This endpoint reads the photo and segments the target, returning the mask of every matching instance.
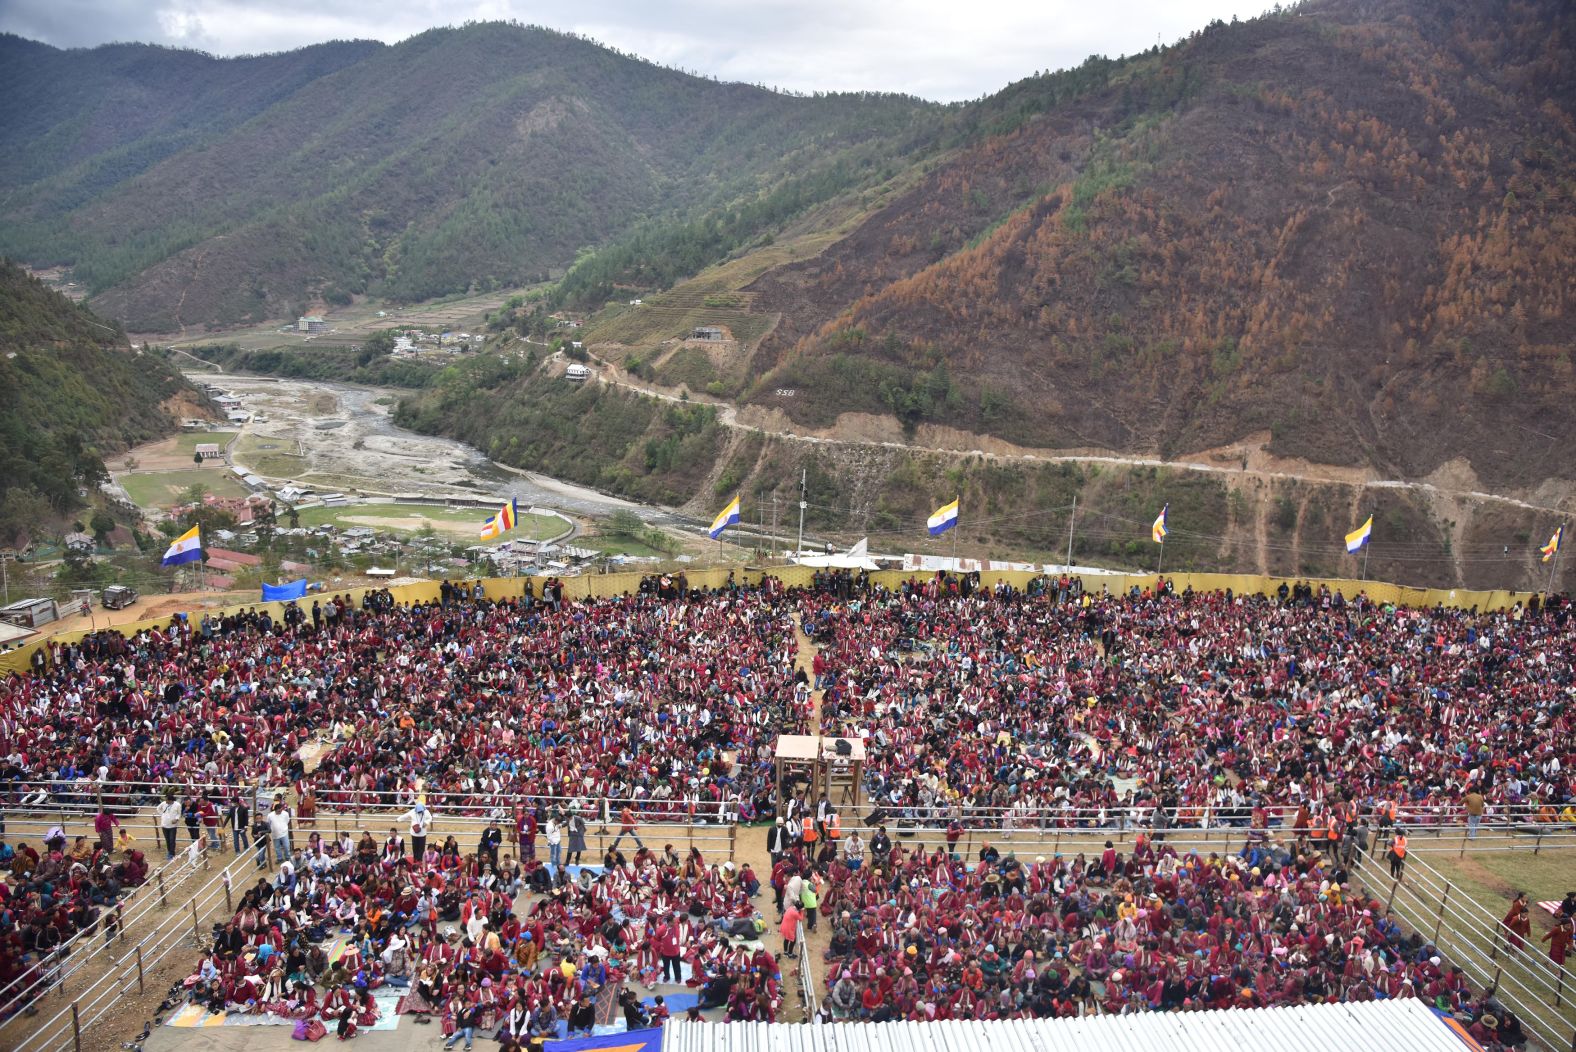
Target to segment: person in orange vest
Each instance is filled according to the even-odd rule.
[[[1390,871],[1393,879],[1399,879],[1403,876],[1407,847],[1407,838],[1403,830],[1397,826],[1389,851]]]
[[[829,813],[826,824],[826,831],[828,840],[834,843],[840,840],[841,834],[841,822],[839,813],[834,810]]]
[[[1336,857],[1342,836],[1338,812],[1333,810],[1328,813],[1326,825],[1325,836],[1327,846],[1326,850],[1330,852],[1331,857]]]
[[[1381,801],[1377,809],[1378,813],[1379,823],[1381,829],[1395,824],[1398,812],[1397,804],[1392,800]]]

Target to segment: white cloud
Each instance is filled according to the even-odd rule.
[[[1216,18],[1249,17],[1267,4],[1264,0],[1118,0],[1093,5],[1083,0],[989,0],[916,0],[902,5],[885,0],[677,0],[655,3],[634,0],[457,0],[382,0],[278,0],[270,5],[223,0],[0,0],[0,29],[68,48],[132,39],[201,49],[225,55],[285,50],[331,39],[364,38],[394,42],[432,27],[472,21],[510,19],[576,32],[643,57],[724,80],[738,80],[798,91],[835,90],[899,91],[947,101],[985,95],[1034,72],[1075,66],[1093,52],[1114,56],[1170,42]]]

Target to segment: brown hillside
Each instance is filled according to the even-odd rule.
[[[1570,350],[1576,299],[1576,78],[1570,6],[1556,0],[1509,3],[1328,1],[1240,25],[1216,25],[1177,46],[1121,69],[1102,90],[955,156],[819,257],[772,270],[752,285],[755,310],[782,311],[782,321],[759,351],[757,399],[817,426],[848,410],[893,411],[912,427],[923,420],[951,424],[1036,446],[1096,446],[1167,454],[1207,448],[1268,428],[1275,452],[1336,464],[1371,464],[1392,477],[1418,477],[1459,456],[1496,489],[1565,473],[1576,420],[1566,404],[1576,379]]]

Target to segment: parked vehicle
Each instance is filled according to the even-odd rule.
[[[139,593],[128,586],[114,585],[105,588],[102,594],[102,606],[107,610],[118,610],[129,606],[140,598]]]

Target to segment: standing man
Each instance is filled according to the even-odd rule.
[[[1486,803],[1483,794],[1475,787],[1463,797],[1463,805],[1466,813],[1467,833],[1468,839],[1476,839],[1481,820],[1486,808]]]
[[[636,817],[630,805],[626,803],[621,809],[619,816],[619,823],[620,831],[608,849],[615,852],[619,844],[625,836],[632,838],[639,849],[643,849],[644,845],[638,835]]]
[[[1407,850],[1407,838],[1402,828],[1398,826],[1395,831],[1388,854],[1392,879],[1401,879],[1404,874],[1404,868]]]
[[[499,850],[503,837],[496,820],[490,820],[480,839],[478,851],[478,862],[490,862],[494,869],[498,868]]]
[[[168,859],[173,859],[176,851],[177,830],[182,819],[182,808],[180,803],[175,797],[173,790],[167,790],[163,801],[156,810],[157,823],[163,837]]]
[[[1553,928],[1542,937],[1542,941],[1550,944],[1549,956],[1563,970],[1573,939],[1573,922],[1570,916],[1562,916]]]
[[[234,851],[238,855],[250,845],[249,835],[251,814],[244,794],[237,790],[231,795],[225,811],[225,818],[231,829]]]
[[[425,853],[426,841],[432,822],[432,815],[423,803],[418,802],[402,816],[409,824],[412,847],[412,858],[419,865]]]
[[[220,812],[212,797],[211,791],[205,790],[198,803],[198,810],[208,841],[208,846],[216,855],[224,853],[220,831]]]
[[[560,814],[555,814],[549,818],[545,827],[544,835],[549,851],[549,865],[555,878],[562,864],[562,847],[563,829]]]
[[[516,813],[516,832],[521,860],[535,859],[535,842],[539,826],[537,818],[533,808],[521,806]]]
[[[282,863],[288,860],[292,855],[290,837],[291,815],[282,798],[276,797],[267,819],[269,835],[273,846],[276,862]]]
[[[662,981],[677,984],[682,982],[681,971],[681,934],[677,916],[658,920],[658,922],[652,933],[653,944],[662,962]]]
[[[771,861],[774,866],[787,851],[787,841],[783,817],[779,816],[775,820],[773,827],[768,831],[767,840],[767,848]]]
[[[568,823],[568,830],[569,841],[565,861],[565,865],[577,865],[581,863],[583,855],[586,849],[586,835],[588,828],[588,824],[583,814],[577,809],[571,813]]]
[[[119,820],[101,805],[99,811],[94,820],[94,828],[99,837],[100,847],[107,856],[114,848],[114,829],[120,826]]]

